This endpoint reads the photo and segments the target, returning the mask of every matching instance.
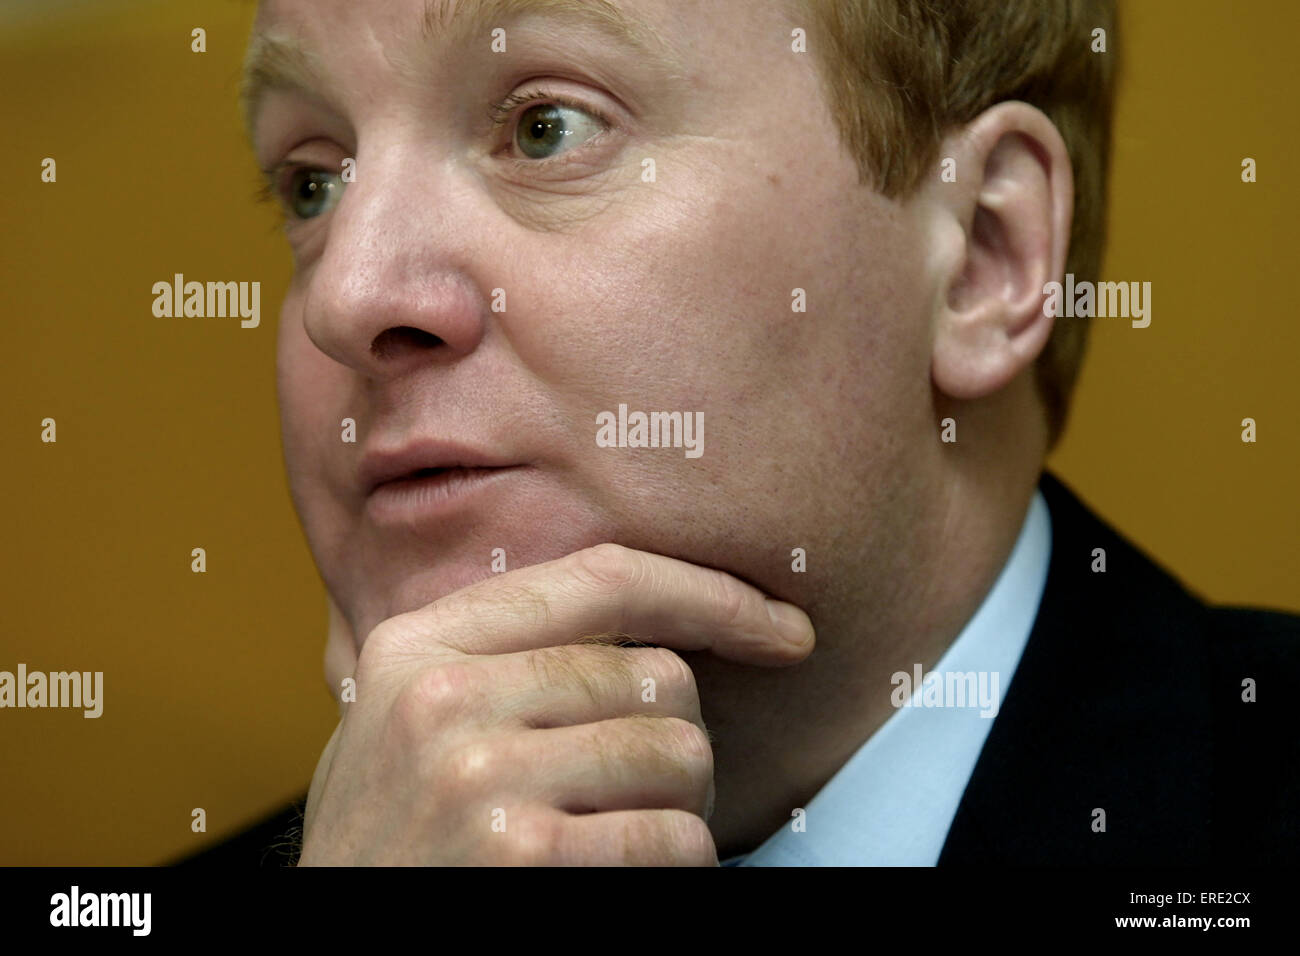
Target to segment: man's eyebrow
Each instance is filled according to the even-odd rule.
[[[245,57],[240,87],[240,104],[249,138],[253,141],[254,125],[262,99],[272,90],[279,89],[315,90],[320,88],[324,72],[316,64],[315,57],[289,37],[257,32],[251,39]]]
[[[525,16],[536,16],[583,26],[635,51],[641,61],[666,75],[681,75],[681,62],[659,33],[646,22],[625,12],[612,0],[426,0],[419,27],[422,37],[431,41],[440,39],[445,46],[464,46],[475,43],[489,44],[492,30]],[[262,98],[272,89],[319,90],[324,74],[309,51],[287,36],[256,32],[251,39],[245,59],[240,91],[241,106],[250,138]]]

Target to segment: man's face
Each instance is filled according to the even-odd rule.
[[[474,2],[462,0],[455,25],[433,16],[426,35],[423,0],[368,5],[341,0],[269,0],[259,14],[258,31],[306,49],[319,76],[311,91],[271,90],[254,123],[259,163],[325,170],[317,193],[288,167],[280,179],[297,197],[288,230],[296,265],[279,332],[279,385],[288,469],[294,500],[327,585],[360,641],[375,624],[492,574],[495,548],[511,570],[608,540],[729,571],[813,613],[889,567],[889,548],[907,529],[900,496],[920,430],[930,433],[929,329],[920,227],[910,210],[858,184],[856,166],[838,140],[811,53],[792,52],[792,20],[774,2],[617,0],[617,8],[661,40],[662,64],[573,15],[501,13],[461,34]],[[600,447],[598,415],[633,411],[703,413],[702,449]],[[371,488],[379,478],[460,464],[518,466],[420,477]],[[336,174],[353,157],[356,180],[343,185]],[[808,554],[805,574],[791,571],[796,547]],[[343,441],[343,419],[356,422],[356,443]]]

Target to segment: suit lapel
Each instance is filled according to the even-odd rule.
[[[954,818],[938,863],[1084,864],[1089,863],[1181,863],[1202,858],[1208,844],[1212,766],[1206,613],[1179,585],[1091,513],[1053,476],[1045,474],[1040,485],[1051,515],[1053,544],[1044,596],[1027,645]],[[1105,550],[1106,572],[1092,571],[1096,547]]]

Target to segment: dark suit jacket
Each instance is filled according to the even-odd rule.
[[[1040,484],[1051,515],[1053,542],[1046,588],[1029,640],[956,813],[939,864],[1065,864],[1143,865],[1296,863],[1300,857],[1300,757],[1291,695],[1300,687],[1300,616],[1260,610],[1207,607],[1085,507],[1059,480],[1045,472]],[[249,866],[285,866],[284,836],[301,824],[301,800],[265,821],[183,863]],[[1096,547],[1105,550],[1105,573],[1092,571]],[[1254,680],[1256,701],[1243,701],[1245,680]],[[1096,830],[1097,810],[1104,810],[1104,831]]]

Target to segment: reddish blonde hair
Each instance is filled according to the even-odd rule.
[[[1115,62],[1115,0],[793,0],[793,9],[809,17],[808,48],[816,53],[831,107],[845,144],[857,159],[862,181],[889,196],[906,196],[934,171],[942,136],[1002,100],[1022,100],[1042,110],[1058,128],[1071,158],[1075,184],[1074,211],[1066,271],[1093,280],[1098,277],[1104,243]],[[1035,369],[1053,446],[1061,435],[1086,346],[1087,320],[1058,321]],[[1106,52],[1093,52],[1093,30],[1105,29]]]

